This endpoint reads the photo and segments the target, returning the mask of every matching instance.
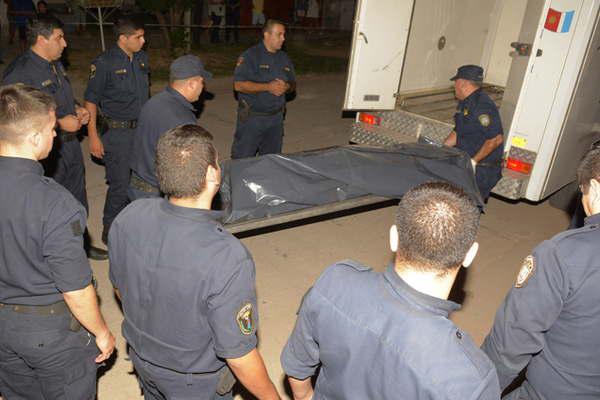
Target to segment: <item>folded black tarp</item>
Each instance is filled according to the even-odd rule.
[[[228,160],[223,163],[223,180],[220,192],[222,208],[225,213],[224,223],[232,223],[273,216],[283,213],[350,199],[370,194],[390,198],[400,198],[411,188],[427,181],[446,181],[460,186],[483,208],[483,204],[472,171],[468,155],[460,150],[423,144],[403,144],[392,147],[381,148],[352,145],[292,154],[275,154],[246,159]]]

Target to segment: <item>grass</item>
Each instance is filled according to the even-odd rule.
[[[322,37],[304,37],[296,36],[288,39],[285,49],[293,62],[298,75],[311,74],[344,73],[347,68],[349,49],[350,45],[348,38]],[[192,53],[198,55],[205,64],[206,68],[217,77],[226,77],[232,75],[236,61],[243,51],[258,41],[252,37],[243,37],[244,42],[237,44],[207,44],[203,43],[193,46]],[[71,66],[69,72],[72,77],[87,80],[89,73],[90,62],[101,52],[97,49],[88,47],[83,44],[70,52]],[[166,49],[150,47],[148,51],[149,55],[153,81],[167,80],[169,73],[169,65],[175,57]]]

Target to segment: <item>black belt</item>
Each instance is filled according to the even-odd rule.
[[[134,188],[147,193],[158,194],[160,193],[159,189],[140,178],[136,175],[133,172],[130,177],[130,185]]]
[[[104,122],[109,129],[132,129],[136,128],[137,124],[137,120],[136,119],[132,120],[122,121],[112,119],[107,117],[103,117]]]
[[[500,160],[496,162],[480,162],[475,165],[478,167],[501,167],[502,165],[502,161]]]
[[[77,132],[70,133],[68,132],[61,131],[59,135],[60,141],[63,143],[69,142],[73,141],[78,140],[78,136]]]
[[[7,308],[17,313],[28,314],[34,314],[44,316],[65,314],[70,312],[69,308],[64,301],[60,301],[54,304],[46,305],[26,305],[8,304],[0,303],[0,309]]]

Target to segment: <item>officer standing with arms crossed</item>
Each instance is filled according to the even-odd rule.
[[[0,260],[0,392],[5,399],[62,399],[71,400],[94,399],[96,391],[96,364],[109,358],[114,349],[115,341],[100,312],[95,289],[92,284],[92,273],[83,248],[83,231],[86,221],[86,213],[82,205],[64,188],[51,179],[43,176],[43,167],[37,162],[48,156],[52,148],[56,122],[55,103],[50,96],[29,86],[13,85],[0,88],[0,245],[2,256]],[[95,336],[96,347],[89,332]]]
[[[212,74],[205,70],[201,60],[195,55],[184,55],[173,61],[170,67],[170,80],[169,85],[166,89],[152,97],[142,108],[134,137],[131,158],[131,176],[128,194],[131,201],[141,198],[156,197],[160,195],[155,169],[155,163],[156,145],[161,135],[170,129],[186,124],[194,124],[198,121],[192,104],[198,100],[204,88],[205,80],[211,78]]]
[[[85,178],[85,170],[80,143],[77,135],[82,125],[86,125],[89,120],[89,114],[86,109],[76,104],[68,76],[60,60],[61,54],[67,45],[65,40],[61,22],[54,17],[44,17],[34,21],[30,28],[30,40],[33,44],[30,49],[15,59],[5,70],[2,85],[21,83],[31,86],[51,95],[57,104],[56,111],[57,122],[59,130],[55,148],[44,163],[46,174],[65,187],[88,211],[88,205]],[[88,256],[96,260],[103,260],[107,259],[106,251],[92,246],[87,246]]]
[[[217,153],[212,143],[212,136],[198,125],[183,125],[164,133],[157,142],[156,169],[160,189],[167,198],[145,198],[131,203],[115,220],[109,234],[110,278],[123,305],[124,319],[122,331],[130,346],[130,355],[137,372],[146,399],[210,399],[231,398],[231,390],[234,380],[227,366],[250,392],[259,399],[280,399],[268,375],[261,356],[256,348],[258,320],[255,284],[255,268],[252,258],[240,241],[224,230],[219,222],[220,212],[211,211],[211,203],[218,191],[221,179]]]
[[[578,167],[578,181],[582,194],[582,204],[587,217],[582,228],[565,231],[542,243],[524,261],[515,283],[497,312],[492,330],[481,347],[495,364],[501,387],[506,388],[525,367],[526,380],[505,398],[510,399],[554,400],[571,399],[590,400],[600,398],[600,264],[598,260],[598,246],[600,242],[600,149],[591,149]]]
[[[280,153],[282,149],[283,129],[283,123],[286,101],[285,94],[295,91],[296,87],[294,66],[285,52],[281,50],[285,39],[285,27],[282,22],[275,20],[268,20],[263,28],[263,38],[262,42],[245,51],[238,59],[234,74],[234,88],[238,95],[238,114],[236,130],[231,151],[231,158],[235,159],[273,153]]]
[[[108,232],[112,221],[129,202],[127,193],[130,179],[130,157],[137,120],[142,107],[149,97],[149,72],[148,57],[142,49],[145,42],[143,25],[132,17],[122,16],[116,21],[115,30],[117,38],[116,44],[96,58],[91,64],[88,84],[85,94],[85,106],[91,116],[88,131],[91,155],[104,160],[108,187],[103,214],[103,227],[102,240],[106,245]],[[103,127],[97,127],[97,117],[100,112],[102,119]]]
[[[478,187],[484,202],[488,199],[491,191],[501,177],[503,130],[498,110],[495,104],[481,88],[483,80],[483,68],[475,65],[464,65],[459,68],[456,75],[451,79],[454,83],[455,95],[459,102],[455,116],[455,128],[446,139],[444,145],[456,147],[468,153],[471,159]]]
[[[395,224],[390,228],[390,246],[396,253],[394,261],[382,275],[357,262],[348,260],[337,263],[327,269],[304,297],[295,327],[283,351],[281,358],[283,368],[288,376],[295,400],[332,398],[339,399],[439,399],[450,400],[482,399],[497,400],[500,394],[496,373],[489,359],[475,345],[469,336],[454,325],[447,317],[461,306],[447,300],[461,265],[468,267],[477,253],[478,245],[475,241],[478,228],[480,211],[474,202],[461,190],[447,183],[433,182],[420,185],[405,193],[399,205]],[[320,370],[313,393],[311,379],[320,365]]]

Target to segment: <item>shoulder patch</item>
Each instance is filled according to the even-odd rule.
[[[535,272],[536,267],[534,255],[528,255],[524,260],[520,270],[518,274],[517,279],[515,285],[516,288],[521,288],[525,286],[530,278]]]
[[[487,114],[482,114],[478,117],[480,124],[484,127],[486,127],[490,125],[491,119],[490,121],[490,116]]]
[[[240,330],[243,335],[249,335],[253,332],[254,328],[253,313],[253,308],[251,303],[245,303],[236,314],[236,321]]]
[[[90,71],[89,78],[90,80],[94,78],[96,73],[96,66],[93,64],[91,64],[90,67]]]
[[[243,64],[244,60],[244,58],[245,57],[241,56],[239,57],[238,58],[236,63],[236,67],[237,67]]]
[[[339,261],[338,265],[346,266],[352,268],[357,271],[362,272],[370,271],[373,269],[358,262],[351,260],[345,260],[340,262]]]

